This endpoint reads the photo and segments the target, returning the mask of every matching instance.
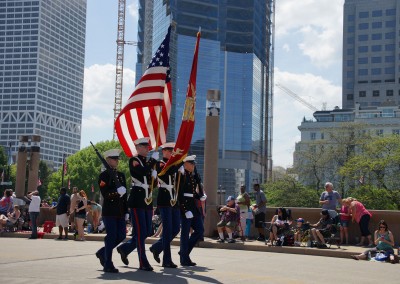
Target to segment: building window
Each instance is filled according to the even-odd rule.
[[[371,75],[381,75],[381,68],[372,68],[371,71]]]
[[[385,23],[385,27],[395,27],[395,20],[390,20],[392,21],[386,21]]]
[[[392,132],[393,135],[400,135],[400,129],[393,129]]]
[[[348,15],[347,18],[348,21],[351,22],[355,20],[355,16],[353,15]]]
[[[353,33],[355,29],[354,30],[354,26],[348,26],[348,27],[347,29],[348,33]]]
[[[378,33],[379,34],[372,34],[371,39],[374,40],[381,40],[382,38],[382,34]]]
[[[368,18],[369,16],[369,12],[367,11],[365,12],[359,12],[359,18]]]
[[[359,46],[358,48],[358,52],[363,53],[369,52],[368,51],[368,46]]]
[[[347,44],[353,44],[354,42],[354,37],[348,37],[347,40]]]
[[[388,67],[386,68],[385,69],[385,74],[390,75],[395,74],[395,68],[393,67]]]
[[[394,51],[395,49],[395,44],[386,44],[385,47],[385,51]]]
[[[358,41],[368,41],[369,37],[367,34],[362,34],[364,35],[359,35],[358,37]]]
[[[361,76],[367,76],[368,74],[368,69],[359,69],[358,71],[358,75]]]
[[[347,60],[347,67],[352,67],[354,64],[354,60]]]
[[[368,64],[368,57],[361,57],[359,58],[358,59],[358,64]]]
[[[395,61],[395,57],[393,56],[385,56],[385,63],[393,63]]]
[[[382,46],[380,45],[372,45],[371,47],[371,51],[374,52],[380,52],[382,50]]]
[[[374,22],[373,21],[372,26],[373,29],[382,28],[382,22]]]
[[[366,91],[359,91],[359,97],[366,97]]]
[[[353,55],[354,57],[354,49],[347,49],[347,55],[352,56]]]
[[[321,133],[321,140],[324,140],[324,133]]]
[[[379,90],[374,90],[372,95],[374,96],[372,97],[379,97],[380,93]]]
[[[394,39],[395,37],[395,32],[387,32],[389,33],[385,33],[385,39]]]
[[[353,100],[354,98],[353,94],[347,94],[347,100]]]
[[[361,23],[358,25],[358,29],[361,30],[365,30],[369,29],[369,23]]]
[[[371,59],[371,63],[382,63],[382,58],[380,57],[372,57]]]
[[[372,11],[372,17],[381,17],[382,15],[382,10],[374,10],[376,11]]]
[[[386,16],[392,16],[396,15],[396,9],[387,9],[386,12]]]
[[[316,140],[316,133],[312,132],[311,134],[310,132],[310,139],[312,140]]]
[[[393,96],[393,90],[386,90],[386,96]]]
[[[354,72],[352,71],[347,71],[347,78],[354,78]]]
[[[379,136],[383,136],[383,129],[380,129],[376,130],[376,135]]]

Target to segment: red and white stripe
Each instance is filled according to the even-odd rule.
[[[135,146],[133,142],[134,141],[139,138],[146,137],[150,138],[151,147],[154,148],[165,143],[166,139],[169,117],[170,117],[172,97],[171,84],[169,81],[163,89],[162,100],[162,108],[158,105],[146,107],[141,107],[128,109],[124,108],[121,112],[115,123],[115,127],[118,138],[125,153],[129,158],[137,154]],[[161,111],[160,130],[158,142],[156,141],[160,111]],[[148,100],[144,100],[140,103],[148,104]],[[133,103],[130,98],[129,102]]]

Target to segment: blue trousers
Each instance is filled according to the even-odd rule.
[[[126,225],[124,217],[120,218],[104,216],[102,216],[105,227],[107,235],[106,235],[104,240],[105,246],[100,249],[97,253],[104,255],[104,268],[113,268],[114,266],[112,260],[112,252],[114,248],[126,238]]]
[[[33,238],[37,238],[37,219],[39,215],[39,212],[29,212],[31,222],[32,232],[31,237]]]
[[[199,239],[203,237],[204,232],[204,228],[202,220],[200,214],[196,214],[193,218],[189,219],[186,218],[185,214],[181,214],[181,227],[180,250],[180,261],[182,265],[186,264],[191,262],[189,255]],[[189,238],[190,228],[194,229]]]
[[[147,259],[145,251],[145,241],[147,237],[148,233],[148,219],[149,215],[146,209],[138,208],[133,208],[131,209],[132,213],[132,223],[134,227],[136,238],[136,243],[138,254],[140,267],[146,267],[150,266],[150,265]]]
[[[163,251],[163,265],[172,264],[171,250],[170,243],[180,231],[180,208],[164,207],[159,207],[162,221],[162,235],[160,239],[152,245],[152,250],[159,254]]]

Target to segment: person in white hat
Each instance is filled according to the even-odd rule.
[[[129,241],[119,246],[117,249],[121,256],[121,260],[127,265],[129,264],[127,257],[133,250],[137,248],[139,260],[139,270],[152,271],[153,267],[149,263],[145,251],[145,241],[151,231],[152,211],[153,213],[152,197],[151,193],[152,179],[157,179],[157,172],[153,169],[159,157],[159,152],[154,152],[149,160],[146,159],[149,152],[149,138],[144,137],[134,141],[138,155],[129,159],[129,166],[132,182],[131,191],[128,200],[128,207],[131,209],[132,223],[135,233]]]
[[[181,208],[181,227],[180,250],[180,262],[182,266],[195,266],[196,264],[190,258],[190,254],[193,248],[200,239],[203,238],[204,228],[202,220],[202,213],[196,205],[195,199],[205,200],[206,196],[203,191],[201,185],[201,180],[199,175],[195,169],[195,160],[196,156],[192,155],[183,159],[184,165],[184,170],[179,172],[182,174],[179,185],[179,200]],[[190,234],[190,228],[194,228],[192,234]]]
[[[103,204],[102,217],[106,230],[107,234],[104,240],[105,246],[100,249],[96,252],[96,256],[100,261],[103,267],[103,272],[113,273],[117,273],[119,272],[112,263],[112,252],[114,248],[126,238],[126,225],[125,221],[128,215],[127,205],[126,182],[125,175],[121,172],[117,171],[118,163],[119,165],[120,149],[112,149],[105,152],[104,155],[106,161],[111,168],[113,172],[106,170],[101,173],[99,177],[99,186],[104,201]],[[112,175],[115,175],[121,186],[117,185]]]
[[[163,228],[161,238],[150,247],[150,250],[153,254],[154,259],[160,264],[160,259],[159,254],[163,251],[163,258],[162,267],[175,268],[178,266],[172,262],[170,243],[180,231],[180,209],[177,202],[176,181],[177,171],[182,164],[171,166],[164,175],[158,177],[159,184],[157,200],[157,205],[160,211]],[[161,146],[162,150],[163,159],[158,162],[156,166],[157,173],[160,173],[170,158],[175,145],[172,141]]]

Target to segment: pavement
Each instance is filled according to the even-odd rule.
[[[218,243],[217,239],[205,238],[204,241],[198,243],[198,247],[203,248],[238,250],[255,251],[263,252],[282,253],[308,255],[342,258],[350,258],[351,255],[360,254],[368,248],[353,246],[343,246],[338,247],[336,244],[332,244],[330,248],[322,249],[303,246],[299,247],[289,246],[268,246],[263,242],[254,240],[244,241],[246,242],[238,241],[235,243]],[[30,236],[30,232],[3,232],[0,236],[2,237],[17,238],[27,238]],[[86,241],[104,241],[105,234],[87,234],[85,237]],[[44,239],[55,239],[58,235],[55,228],[53,228],[52,233],[48,233],[43,236]],[[159,238],[150,238],[145,239],[147,244],[151,244],[157,241]],[[172,246],[179,246],[179,238],[175,238],[172,242]],[[68,239],[72,240],[73,238],[72,234],[70,234]]]
[[[185,284],[190,283],[227,283],[231,284],[242,283],[262,283],[285,284],[322,283],[326,284],[335,283],[353,283],[374,284],[382,282],[386,284],[399,284],[399,265],[368,261],[356,261],[349,258],[338,258],[285,253],[273,253],[269,251],[256,251],[233,249],[240,247],[240,243],[230,247],[218,244],[213,240],[202,242],[201,244],[215,245],[215,248],[195,248],[191,254],[191,259],[198,264],[193,267],[164,268],[153,260],[146,244],[147,254],[150,264],[155,268],[153,272],[142,271],[138,269],[138,257],[136,251],[129,256],[129,266],[124,265],[116,251],[113,255],[113,261],[120,273],[104,273],[100,264],[94,253],[102,246],[102,242],[94,241],[79,242],[69,241],[58,241],[52,240],[57,236],[49,234],[43,239],[31,240],[27,239],[25,234],[15,234],[11,237],[2,236],[0,240],[0,278],[2,283],[27,283],[31,284],[42,283],[72,284],[87,283],[125,283],[129,282],[140,283]],[[172,246],[171,250],[173,261],[179,265],[178,246]],[[259,247],[265,248],[267,246],[254,242],[248,242],[241,246],[255,249]],[[104,236],[88,235],[89,240],[100,239]],[[294,247],[292,251],[301,251]],[[312,249],[316,251],[329,251],[325,250]],[[229,249],[214,249],[224,247]]]

